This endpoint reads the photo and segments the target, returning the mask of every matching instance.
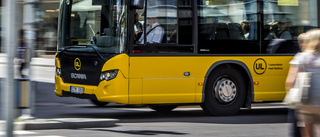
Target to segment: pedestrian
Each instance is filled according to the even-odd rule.
[[[286,89],[288,90],[293,85],[295,77],[298,72],[312,72],[310,83],[310,87],[308,90],[308,101],[301,106],[298,110],[296,110],[298,118],[298,125],[301,130],[301,136],[305,137],[309,137],[320,136],[320,131],[318,126],[315,126],[320,124],[320,66],[320,29],[316,29],[307,32],[304,38],[304,43],[303,47],[304,51],[296,55],[290,63],[291,65],[288,77],[292,78],[290,81],[287,77]]]
[[[288,110],[288,122],[292,124],[289,127],[289,131],[290,136],[295,137],[301,137],[300,129],[297,124],[298,119],[297,118],[297,113],[296,109],[298,108],[289,107]],[[301,52],[295,55],[294,60],[293,60],[290,62],[291,66],[289,72],[286,82],[286,91],[289,91],[293,86],[298,67],[296,66],[295,65],[295,59],[300,57]],[[298,36],[298,43],[301,50],[303,52],[305,48],[306,43],[308,42],[307,38],[307,34],[305,33],[303,33]]]
[[[26,46],[24,34],[24,30],[22,29],[20,29],[19,32],[19,44],[17,50],[18,63],[20,64],[19,69],[19,73],[21,77],[22,78],[26,78],[26,75],[23,74],[23,68],[24,70],[27,66],[26,57],[25,59],[26,55],[26,49],[27,51],[26,47],[27,48]]]

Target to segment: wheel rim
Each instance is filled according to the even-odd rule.
[[[231,79],[225,78],[222,78],[218,79],[214,86],[214,93],[215,97],[220,103],[225,104],[231,103],[236,98],[237,94],[237,89],[236,85]]]

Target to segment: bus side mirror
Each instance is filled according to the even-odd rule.
[[[136,9],[143,9],[144,4],[144,0],[132,0],[132,7]]]

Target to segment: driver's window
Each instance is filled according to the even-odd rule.
[[[172,43],[176,43],[176,40],[172,40],[171,41],[170,36],[174,34],[177,28],[177,2],[174,0],[147,0],[147,7],[146,11],[140,12],[137,10],[136,14],[135,35],[137,35],[136,42],[138,44],[153,44]],[[146,22],[146,25],[143,25],[143,27],[139,24],[137,20],[141,21],[142,22]],[[141,28],[143,33],[139,37],[138,33],[139,33]]]
[[[189,46],[177,46],[183,44],[192,44],[192,12],[191,0],[146,0],[145,3],[146,7],[143,9],[136,9],[135,15],[134,28],[134,41],[135,45],[133,53],[175,53],[179,52],[183,53],[188,52],[193,52],[193,48]],[[178,33],[180,32],[184,32],[184,34]]]

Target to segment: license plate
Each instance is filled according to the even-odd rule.
[[[70,92],[76,94],[83,94],[84,92],[84,87],[80,87],[70,86]]]

